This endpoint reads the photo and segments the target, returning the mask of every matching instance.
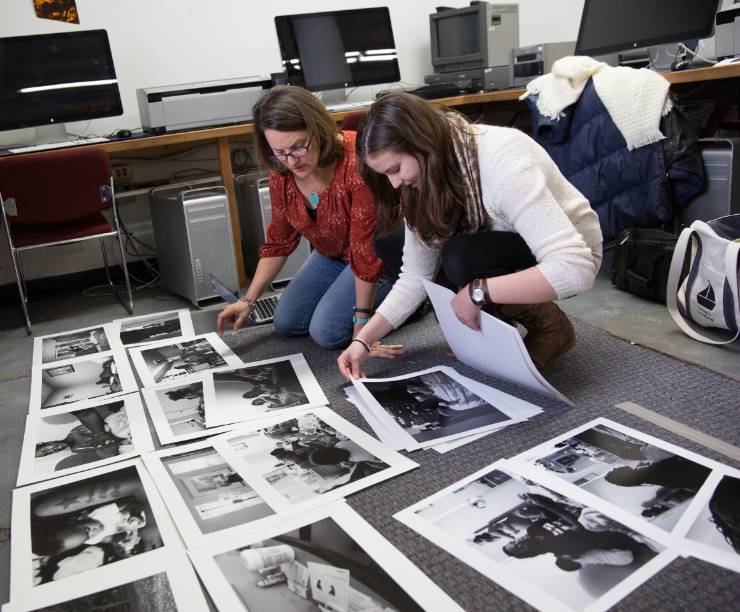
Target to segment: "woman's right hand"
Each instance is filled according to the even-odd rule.
[[[234,331],[239,330],[245,323],[251,312],[252,304],[244,301],[240,300],[225,307],[223,311],[219,315],[217,321],[217,330],[218,334],[223,334],[225,324],[228,323],[232,325]]]
[[[353,379],[366,377],[361,367],[369,356],[367,349],[359,342],[351,342],[349,346],[341,353],[337,360],[337,363],[341,374],[349,381]]]

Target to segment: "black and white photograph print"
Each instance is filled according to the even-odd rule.
[[[293,409],[317,407],[329,403],[302,354],[297,354],[287,357],[253,363],[237,369],[215,372],[205,377],[203,382],[206,424],[210,427],[261,418],[269,413]]]
[[[396,518],[488,577],[540,609],[546,610],[558,607],[574,610],[593,609],[607,594],[611,605],[620,585],[665,551],[663,546],[600,512],[517,475],[499,462],[397,514]],[[655,561],[662,567],[665,560]]]
[[[202,373],[215,369],[242,366],[242,362],[214,332],[186,340],[170,341],[129,349],[130,356],[144,387],[150,387],[172,381],[202,379]]]
[[[409,612],[434,611],[456,612],[461,609],[347,505],[341,504],[288,521],[279,527],[256,534],[237,535],[231,542],[190,552],[191,559],[217,607],[223,610],[271,610],[304,612],[332,610],[338,612],[361,611]]]
[[[254,529],[279,523],[280,519],[268,504],[242,478],[206,440],[145,455],[144,462],[154,478],[173,519],[188,547],[196,547],[219,539],[227,539],[235,526],[251,524]]]
[[[261,421],[250,430],[247,423],[241,428],[211,439],[214,446],[224,457],[263,497],[279,513],[292,513],[303,507],[311,507],[343,496],[413,468],[417,465],[396,452],[389,449],[327,408],[321,408],[295,417],[277,417],[268,421]]]
[[[133,460],[33,485],[14,490],[11,550],[12,559],[11,600],[16,595],[14,589],[22,591],[79,574],[89,574],[98,568],[142,555],[179,540],[155,487],[140,461]]]
[[[687,451],[656,440],[652,443],[643,433],[631,432],[615,423],[602,422],[584,428],[573,435],[566,435],[525,454],[530,463],[574,485],[667,532],[672,531],[710,474],[712,469],[699,457],[688,458]]]
[[[35,366],[53,363],[101,353],[105,353],[111,350],[111,338],[115,338],[110,325],[99,325],[97,326],[34,338],[34,355],[33,362]]]
[[[140,346],[169,339],[193,337],[194,330],[189,310],[177,310],[115,320],[113,324],[122,344],[127,347]]]
[[[112,397],[137,390],[136,383],[125,355],[114,353],[84,357],[63,365],[42,366],[33,369],[30,407],[29,411],[86,403],[107,397]]]
[[[134,564],[119,564],[103,567],[97,570],[93,581],[83,574],[72,576],[59,583],[48,583],[28,596],[17,599],[3,607],[3,612],[80,612],[84,611],[111,612],[145,611],[168,612],[205,612],[208,607],[192,566],[184,552],[177,553],[166,549],[158,549],[136,559]]]
[[[51,409],[30,415],[27,420],[18,479],[18,486],[84,470],[129,458],[154,449],[139,394],[129,394],[113,400],[105,400],[98,404],[78,409]]]
[[[495,406],[460,382],[447,373],[436,368],[427,371],[390,379],[365,379],[353,381],[369,409],[375,409],[379,418],[389,427],[405,434],[407,441],[407,451],[422,448],[444,441],[467,436],[497,424],[502,425],[513,421],[505,411]]]

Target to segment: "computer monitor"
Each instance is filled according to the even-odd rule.
[[[579,55],[591,56],[675,42],[689,41],[709,36],[712,32],[719,0],[585,0],[575,52]]]
[[[7,130],[36,127],[38,142],[47,142],[69,139],[63,123],[120,115],[123,111],[107,32],[103,29],[0,38],[0,130]]]
[[[342,90],[337,99],[342,99],[344,88],[387,83],[400,80],[397,54],[388,7],[276,16],[275,23],[283,66],[290,84],[304,87],[312,91]]]
[[[439,73],[468,70],[508,65],[510,49],[519,47],[518,4],[490,4],[485,1],[458,9],[440,9],[429,16],[432,63],[435,72]]]

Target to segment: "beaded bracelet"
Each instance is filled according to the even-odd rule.
[[[354,312],[357,313],[372,315],[374,312],[371,308],[366,308],[354,307]]]

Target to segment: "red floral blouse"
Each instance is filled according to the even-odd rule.
[[[316,221],[312,220],[306,208],[306,200],[297,187],[291,172],[284,175],[270,171],[269,186],[272,209],[272,219],[267,231],[266,241],[259,250],[260,257],[288,256],[297,248],[301,235],[305,236],[315,249],[324,256],[347,261],[356,277],[369,282],[377,282],[384,270],[383,264],[373,250],[373,236],[377,221],[372,195],[359,174],[355,157],[355,132],[343,131],[344,141],[344,151],[338,161],[331,182],[321,194],[317,210]]]

